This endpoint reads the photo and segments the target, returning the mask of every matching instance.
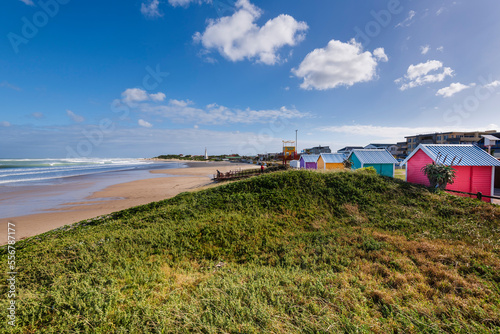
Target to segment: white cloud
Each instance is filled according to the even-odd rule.
[[[186,107],[189,105],[195,104],[192,101],[188,100],[187,101],[181,100],[171,99],[169,102],[170,105],[181,107]]]
[[[167,103],[159,105],[158,104],[152,105],[146,102],[140,103],[132,106],[136,111],[151,115],[163,117],[178,123],[186,123],[191,122],[197,124],[235,124],[233,123],[246,124],[263,123],[278,119],[288,119],[309,117],[309,113],[303,113],[295,109],[290,109],[283,107],[276,109],[272,109],[254,110],[250,108],[244,109],[233,109],[216,104],[210,104],[203,108],[196,107],[192,101],[188,100],[179,100],[171,99]]]
[[[499,86],[500,86],[500,81],[496,80],[497,81],[494,81],[490,83],[485,85],[484,87],[487,88],[495,88]]]
[[[202,34],[198,32],[193,36],[194,40],[200,42],[207,51],[214,49],[218,51],[224,57],[234,62],[246,59],[252,60],[269,65],[277,64],[280,60],[279,49],[286,45],[294,46],[305,38],[304,32],[309,28],[305,22],[299,22],[289,15],[282,14],[268,21],[261,28],[254,23],[261,16],[262,11],[247,0],[238,0],[235,5],[236,11],[232,16],[227,16],[214,20],[209,20],[208,26]]]
[[[405,20],[397,24],[395,27],[407,27],[411,25],[414,21],[413,18],[415,17],[416,13],[415,11],[411,10],[410,10],[408,14],[408,15]]]
[[[426,46],[422,46],[420,47],[421,51],[422,56],[423,55],[427,54],[430,50],[430,46],[428,45],[424,45]]]
[[[362,45],[353,39],[349,42],[345,43],[335,40],[331,40],[325,48],[318,48],[309,53],[302,62],[297,69],[292,69],[292,73],[296,76],[305,79],[300,87],[304,89],[311,89],[324,90],[334,88],[341,85],[351,86],[359,82],[365,82],[373,80],[376,76],[377,61],[388,61],[387,56],[382,48],[375,49],[373,53],[367,51],[363,52]]]
[[[31,6],[35,6],[35,5],[32,0],[19,0],[22,2],[26,4],[27,5]]]
[[[404,90],[415,87],[424,85],[429,83],[442,82],[447,76],[451,77],[454,75],[454,71],[448,67],[443,67],[442,62],[435,60],[430,60],[425,63],[421,63],[416,65],[410,65],[404,78],[400,78],[395,80],[395,84],[399,84],[405,81],[407,82],[401,85],[400,90]],[[436,72],[439,71],[438,73],[430,73],[432,72]]]
[[[141,6],[141,12],[145,17],[150,18],[155,18],[162,17],[163,15],[159,10],[159,0],[152,0],[148,3],[142,3]]]
[[[151,128],[153,125],[150,123],[142,119],[139,119],[138,121],[138,125],[142,127]]]
[[[44,118],[44,114],[40,112],[33,112],[32,114],[31,112],[31,117],[38,119]]]
[[[156,102],[160,102],[167,98],[165,94],[160,92],[155,94],[148,94],[145,90],[138,88],[130,88],[122,92],[122,101],[129,105],[139,102],[143,102],[151,100]]]
[[[6,121],[1,121],[0,124],[0,126],[5,127],[10,127],[11,125],[11,123]]]
[[[436,96],[450,97],[459,92],[472,87],[476,84],[466,85],[459,83],[452,83],[450,86],[442,88],[437,91]]]
[[[436,13],[437,16],[441,15],[446,9],[445,7],[442,7],[438,9]]]
[[[227,124],[236,123],[245,124],[262,123],[277,119],[303,118],[309,115],[300,112],[294,109],[288,109],[284,107],[277,109],[253,110],[249,108],[244,110],[238,109],[231,109],[224,106],[216,105],[210,105],[205,109],[201,109],[188,106],[181,107],[174,105],[169,105],[160,109],[163,116],[170,117],[177,121],[184,122],[195,122],[199,124]]]
[[[186,7],[190,5],[188,4],[194,3],[198,4],[207,3],[212,3],[212,0],[168,0],[169,4],[175,7],[179,6],[184,7]],[[217,1],[219,0],[215,0]]]
[[[444,47],[442,46],[439,47],[435,50],[442,52],[444,51]]]
[[[121,94],[123,100],[128,103],[131,102],[140,102],[145,101],[149,99],[149,97],[146,91],[142,89],[134,88],[129,88],[131,89],[127,89]]]
[[[440,69],[443,65],[440,61],[432,60],[434,61],[427,61],[426,63],[422,63],[415,65],[410,65],[407,71],[407,78],[411,80],[415,79],[422,76],[427,75],[429,72]]]
[[[71,120],[78,123],[83,122],[85,120],[84,117],[81,116],[76,114],[72,111],[70,110],[66,110],[67,115],[69,116]]]
[[[163,101],[166,97],[167,96],[163,93],[159,92],[160,93],[152,94],[148,95],[150,96],[151,100],[158,102],[159,102]]]
[[[379,60],[385,62],[389,61],[388,60],[388,58],[385,52],[384,48],[378,48],[373,51],[373,55]]]
[[[0,87],[3,87],[11,89],[16,91],[20,91],[23,90],[19,87],[9,83],[10,82],[4,81],[0,83]]]

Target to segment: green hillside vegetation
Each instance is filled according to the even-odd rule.
[[[500,208],[477,200],[430,192],[426,188],[372,174],[368,171],[320,173],[308,171],[287,171],[268,174],[192,193],[183,193],[174,198],[118,212],[104,218],[87,221],[17,243],[18,276],[18,323],[11,333],[341,333],[500,333]],[[6,289],[2,286],[0,308],[5,315],[7,306]],[[0,258],[2,271],[6,272],[7,254],[3,247]]]

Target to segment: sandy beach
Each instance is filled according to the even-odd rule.
[[[187,191],[194,191],[213,184],[212,177],[216,170],[223,172],[231,170],[256,168],[256,165],[221,162],[187,162],[188,168],[181,168],[149,171],[156,177],[129,182],[116,184],[94,193],[80,202],[69,202],[41,213],[0,219],[0,228],[1,232],[0,245],[7,244],[7,234],[2,232],[7,230],[7,222],[14,223],[16,228],[16,241],[40,234],[62,226],[140,205],[173,197],[180,193]]]

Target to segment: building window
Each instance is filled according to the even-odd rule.
[[[441,140],[441,136],[437,136],[437,140]]]

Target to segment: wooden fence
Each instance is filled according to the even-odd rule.
[[[249,169],[245,170],[231,171],[224,173],[218,171],[216,172],[218,173],[213,175],[213,180],[217,182],[223,181],[234,180],[259,175],[262,173],[261,169]]]

